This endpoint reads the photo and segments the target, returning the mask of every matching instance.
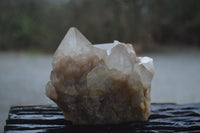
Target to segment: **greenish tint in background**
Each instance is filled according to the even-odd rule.
[[[76,27],[93,43],[100,43],[111,42],[114,40],[118,40],[124,42],[135,43],[148,47],[155,47],[155,45],[183,44],[200,46],[200,0],[122,0],[66,0],[68,1],[61,0],[57,1],[49,0],[2,0],[0,6],[0,50],[15,50],[38,49],[41,51],[50,52],[54,51],[68,30],[72,26]]]

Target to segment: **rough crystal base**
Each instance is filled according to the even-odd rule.
[[[150,57],[137,58],[132,45],[118,42],[93,46],[76,28],[71,28],[61,43],[54,55],[52,64],[53,68],[50,79],[46,87],[46,93],[48,97],[55,101],[64,114],[66,120],[70,120],[75,124],[109,124],[133,121],[146,121],[150,115],[150,98],[151,82],[154,72],[153,61]]]

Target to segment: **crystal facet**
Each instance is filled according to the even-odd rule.
[[[66,120],[69,120],[76,124],[105,124],[126,122],[133,121],[146,121],[150,115],[150,97],[151,83],[154,73],[153,60],[148,57],[136,57],[136,54],[131,44],[126,44],[116,41],[112,43],[93,45],[75,28],[70,28],[70,29],[62,41],[55,53],[53,59],[53,64],[52,62],[53,69],[51,73],[50,80],[47,84],[46,89],[46,95],[54,101],[55,101],[64,114]]]

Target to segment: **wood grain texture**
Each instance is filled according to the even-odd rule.
[[[5,125],[4,130],[5,133],[10,133],[25,132],[29,133],[44,132],[64,132],[69,133],[74,132],[72,133],[79,132],[89,132],[102,133],[104,132],[109,133],[144,132],[200,132],[200,103],[196,104],[186,104],[182,105],[170,104],[152,104],[151,107],[152,112],[150,117],[148,121],[144,122],[133,122],[111,125],[74,125],[69,121],[64,120],[64,117],[62,113],[56,105],[49,105],[17,106],[11,107],[8,118]]]

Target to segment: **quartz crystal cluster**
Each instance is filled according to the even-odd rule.
[[[135,52],[131,44],[126,44],[116,41],[112,43],[93,45],[75,28],[70,28],[68,32],[57,49],[53,57],[53,61],[52,63],[53,69],[51,73],[50,80],[46,86],[46,95],[56,103],[63,112],[65,119],[71,121],[75,124],[110,124],[134,121],[146,121],[150,115],[150,99],[151,83],[154,73],[153,60],[148,57],[137,57]]]

